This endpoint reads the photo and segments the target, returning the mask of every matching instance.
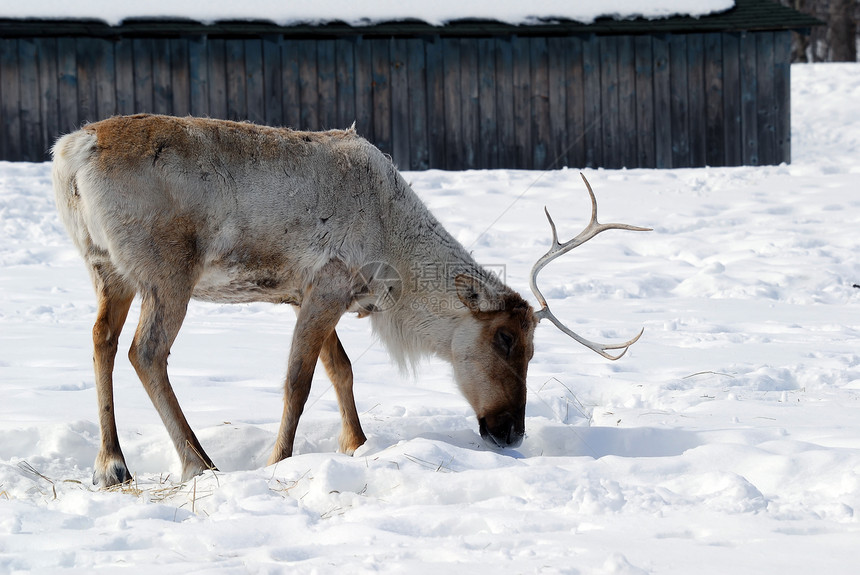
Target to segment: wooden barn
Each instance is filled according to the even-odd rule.
[[[114,115],[144,112],[217,117],[311,130],[346,127],[355,122],[359,132],[392,156],[401,169],[428,169],[600,167],[657,168],[775,164],[790,161],[790,31],[806,29],[819,21],[768,0],[736,0],[734,9],[709,16],[627,20],[600,19],[588,25],[569,20],[518,26],[487,21],[455,21],[441,27],[411,20],[356,27],[338,23],[286,27],[267,22],[217,22],[211,25],[189,20],[127,20],[116,26],[89,20],[0,20],[0,160],[43,161],[55,138],[88,122]]]

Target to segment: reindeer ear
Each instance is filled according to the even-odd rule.
[[[458,297],[463,304],[473,313],[484,312],[490,311],[496,309],[500,300],[497,294],[495,293],[476,277],[464,273],[457,275],[454,279],[454,283]]]

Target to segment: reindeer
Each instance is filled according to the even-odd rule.
[[[538,311],[475,261],[429,212],[386,156],[352,129],[306,132],[211,119],[135,115],[98,121],[60,138],[53,147],[53,182],[59,214],[90,273],[99,304],[93,331],[95,377],[102,442],[94,466],[93,484],[108,486],[131,480],[118,438],[114,409],[112,372],[119,338],[134,296],[141,296],[140,318],[128,356],[169,433],[182,464],[182,481],[215,467],[186,420],[168,379],[167,358],[192,298],[219,303],[266,302],[291,304],[297,313],[286,377],[282,418],[269,465],[289,457],[318,358],[333,384],[341,413],[340,451],[351,454],[366,441],[354,403],[352,366],[335,330],[339,318],[347,311],[370,317],[373,329],[401,367],[430,353],[452,363],[455,381],[476,413],[480,434],[491,447],[517,447],[525,435],[526,377],[536,325],[545,317],[570,336],[611,360],[620,357],[643,333],[622,344],[602,345],[581,338],[554,318],[536,284],[536,275],[547,263],[607,229],[645,230],[634,226],[596,223],[596,198],[583,175],[592,203],[591,223],[577,238],[561,244],[550,216],[554,246],[534,265],[530,286],[543,307]],[[402,280],[427,264],[445,271],[444,285],[433,288]]]

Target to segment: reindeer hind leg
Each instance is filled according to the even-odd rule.
[[[167,372],[167,360],[170,350],[184,319],[192,289],[179,287],[183,284],[182,279],[171,279],[149,287],[142,292],[141,318],[129,354],[130,359],[153,404],[158,412],[170,436],[182,464],[182,481],[186,481],[208,469],[216,468],[203,449],[186,419],[170,383]]]
[[[114,409],[113,380],[113,372],[119,337],[135,294],[134,290],[118,275],[111,264],[103,263],[92,263],[90,268],[98,303],[98,311],[93,330],[93,341],[94,347],[93,360],[98,406],[101,442],[94,466],[93,484],[105,487],[126,482],[131,479],[119,442]]]

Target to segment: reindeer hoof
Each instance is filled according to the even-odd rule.
[[[131,481],[132,477],[123,461],[115,461],[100,468],[98,466],[93,473],[93,484],[102,487],[110,487],[114,485],[119,485]]]
[[[357,434],[351,434],[343,432],[340,434],[339,441],[339,448],[342,453],[349,455],[354,455],[355,450],[357,449],[366,442],[366,438],[360,430]]]
[[[207,466],[199,462],[184,466],[181,481],[184,483],[202,474],[207,471],[218,471],[217,467],[211,464]]]

